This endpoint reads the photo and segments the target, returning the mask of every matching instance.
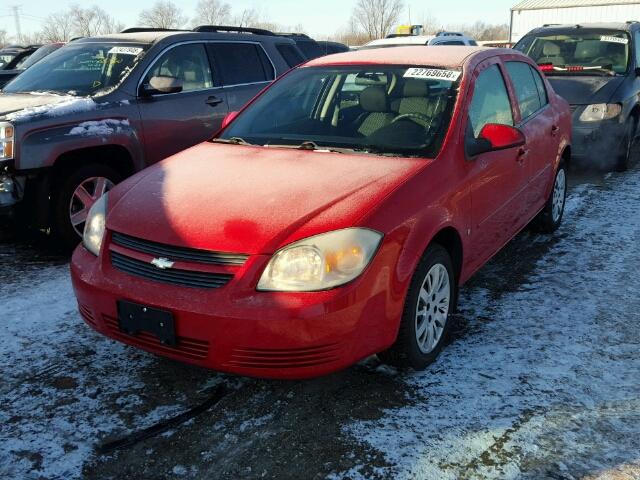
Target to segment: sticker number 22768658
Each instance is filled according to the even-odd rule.
[[[409,68],[402,77],[409,78],[418,78],[436,80],[448,80],[453,82],[457,80],[462,73],[459,71],[447,70],[441,69],[419,68]]]

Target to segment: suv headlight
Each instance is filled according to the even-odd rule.
[[[104,236],[105,231],[107,207],[108,193],[106,193],[98,199],[90,209],[85,224],[83,238],[83,245],[92,253],[97,256],[99,255]]]
[[[610,119],[617,117],[622,112],[622,106],[619,104],[593,104],[587,106],[579,118],[583,122],[592,122]]]
[[[377,231],[361,228],[348,228],[311,237],[291,244],[276,252],[264,271],[256,289],[264,291],[318,291],[340,286],[358,277],[368,265],[376,252],[383,235]]]
[[[8,160],[14,158],[14,142],[15,132],[14,128],[12,124],[7,122],[0,122],[0,160]]]

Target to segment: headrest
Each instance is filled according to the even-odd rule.
[[[561,52],[561,51],[560,47],[556,44],[552,42],[546,42],[544,43],[543,48],[543,55],[546,56],[559,56]]]
[[[599,56],[600,56],[604,48],[604,43],[598,40],[586,40],[577,44],[574,56],[577,59],[594,59]]]
[[[429,92],[429,86],[427,81],[419,79],[406,79],[403,89],[403,97],[426,97]]]
[[[369,86],[360,93],[360,106],[364,111],[371,112],[388,112],[388,97],[384,88],[376,86]]]

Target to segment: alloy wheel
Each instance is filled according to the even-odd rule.
[[[438,345],[442,337],[448,318],[449,308],[451,300],[451,292],[449,274],[444,265],[437,263],[431,267],[424,280],[420,290],[416,308],[415,327],[415,334],[418,347],[423,354],[431,353]]]
[[[566,195],[566,176],[564,168],[560,168],[556,176],[553,192],[552,203],[552,219],[554,223],[558,222],[562,214],[563,213]]]
[[[69,215],[71,224],[78,235],[82,236],[84,230],[84,226],[90,209],[97,200],[114,186],[113,182],[107,178],[103,177],[91,177],[84,180],[74,191],[69,204]]]

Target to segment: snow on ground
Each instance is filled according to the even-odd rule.
[[[404,407],[388,410],[380,420],[359,422],[344,428],[358,440],[382,452],[391,466],[376,470],[380,476],[399,479],[512,478],[640,478],[640,288],[638,239],[640,235],[640,172],[609,178],[604,188],[580,189],[569,200],[565,224],[557,234],[561,237],[538,262],[528,282],[507,293],[493,292],[476,283],[462,290],[461,312],[477,331],[452,343],[426,372],[414,374],[406,380],[415,392]],[[355,468],[348,475],[359,479],[361,468]]]

